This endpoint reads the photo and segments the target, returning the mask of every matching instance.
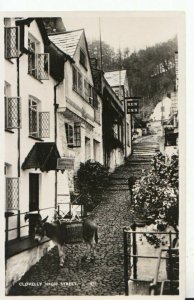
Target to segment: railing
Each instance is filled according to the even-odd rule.
[[[161,259],[169,259],[170,271],[171,275],[172,273],[172,268],[173,270],[172,261],[172,255],[171,257],[172,249],[171,247],[172,243],[172,235],[176,235],[177,237],[177,233],[169,231],[170,232],[163,232],[147,231],[143,232],[143,231],[128,230],[125,228],[123,229],[124,249],[124,271],[125,291],[125,295],[129,295],[129,280],[136,282],[141,281],[145,281],[146,280],[138,279],[137,272],[137,262],[138,258],[147,259],[156,259],[158,260],[157,265],[156,272],[153,283],[150,287],[150,292],[155,293],[156,289],[156,284],[158,281],[158,277]],[[158,256],[138,255],[137,252],[137,240],[136,238],[137,234],[145,234],[162,235],[168,235],[169,237],[169,248],[167,249],[162,249],[160,255]],[[164,251],[168,251],[169,255],[169,257],[162,257],[161,253]],[[173,276],[171,276],[170,281],[170,288],[172,291],[173,283]],[[133,274],[133,277],[131,277],[131,274]],[[154,291],[151,290],[154,289]],[[129,273],[130,270],[130,275]]]
[[[6,223],[5,236],[5,240],[6,244],[7,244],[9,240],[8,236],[9,232],[16,230],[17,230],[17,239],[19,239],[21,235],[21,229],[27,227],[29,227],[29,224],[28,224],[21,226],[21,217],[22,215],[26,215],[29,211],[28,212],[22,212],[21,214],[20,210],[17,210],[17,213],[7,212],[5,214]],[[9,229],[9,218],[13,218],[11,217],[17,217],[17,227],[16,227]],[[41,209],[38,210],[32,211],[29,212],[31,213],[36,213],[34,212],[41,213],[39,212],[47,210],[51,209],[55,210],[55,207],[50,207]]]
[[[75,212],[78,207],[79,206],[80,206],[81,210],[81,216],[83,216],[83,211],[84,213],[83,206],[84,205],[77,205],[76,204],[76,209],[73,208],[75,205],[74,203],[78,201],[81,197],[83,195],[79,195],[73,202],[69,202],[63,203],[65,202],[58,203],[57,209],[54,207],[49,207],[28,212],[22,212],[21,214],[20,210],[17,210],[17,213],[12,213],[13,210],[9,211],[11,212],[7,211],[5,214],[5,223],[6,221],[5,228],[5,240],[6,244],[8,243],[9,239],[9,232],[16,230],[17,232],[17,237],[15,238],[19,239],[21,236],[21,229],[24,228],[29,227],[29,224],[23,225],[21,227],[21,217],[22,215],[26,215],[28,213],[36,213],[40,214],[43,211],[53,209],[54,211],[54,216],[56,211],[57,211],[60,216],[61,213],[63,214],[63,218],[69,214],[71,215]],[[16,217],[17,219],[17,227],[11,228],[9,230],[9,218],[13,218],[11,217]],[[62,204],[65,204],[69,205],[69,209],[67,213],[63,213],[61,207]]]

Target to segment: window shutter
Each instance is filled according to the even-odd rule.
[[[36,55],[36,63],[37,75],[37,79],[42,80],[48,80],[49,78],[49,53],[45,53],[41,54],[39,53],[37,54]]]
[[[19,28],[17,27],[6,27],[5,30],[5,58],[9,59],[13,58],[17,58],[19,55]]]
[[[74,126],[74,147],[81,147],[81,128],[80,123],[75,123]]]
[[[6,203],[7,209],[19,209],[19,178],[6,178]]]
[[[20,128],[21,126],[21,107],[20,102],[21,102],[19,97],[11,97],[9,98],[5,97],[5,116],[6,114],[5,121],[5,128],[8,129],[13,129]]]
[[[69,147],[73,147],[74,143],[74,128],[71,124],[65,123],[65,130],[66,134],[67,144]]]
[[[39,112],[39,137],[42,138],[49,138],[50,136],[50,112]]]

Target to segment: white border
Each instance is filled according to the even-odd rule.
[[[162,10],[173,11],[184,11],[186,14],[186,91],[187,95],[185,100],[186,104],[186,126],[187,132],[186,137],[187,139],[186,144],[187,148],[186,152],[187,172],[186,170],[187,186],[187,193],[184,201],[187,203],[186,211],[187,219],[187,234],[186,255],[187,259],[186,278],[186,297],[194,297],[194,229],[193,231],[194,223],[194,202],[192,198],[194,177],[193,159],[194,155],[194,139],[193,135],[194,129],[194,81],[192,73],[194,69],[194,53],[193,49],[194,29],[194,0],[148,0],[124,0],[126,1],[118,0],[101,0],[95,1],[87,0],[79,1],[81,0],[68,1],[62,0],[54,1],[49,0],[45,1],[41,0],[24,0],[16,1],[12,0],[6,1],[0,2],[0,10],[3,11],[17,12],[28,11],[45,11],[49,12],[56,11],[67,11],[80,10],[84,11],[91,10],[112,10],[117,11],[121,10],[146,11],[157,10],[164,11]],[[2,21],[0,31],[2,34]],[[2,119],[0,124],[2,129]],[[1,222],[3,226],[5,225]],[[2,278],[2,273],[0,279]]]

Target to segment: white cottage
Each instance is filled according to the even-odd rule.
[[[50,41],[63,53],[69,57],[64,66],[65,80],[58,86],[57,115],[57,130],[58,134],[57,145],[60,152],[62,154],[61,165],[59,163],[59,168],[68,161],[72,161],[72,166],[67,170],[68,174],[70,191],[75,191],[74,180],[76,173],[80,166],[80,162],[84,162],[90,159],[103,163],[102,142],[102,133],[101,118],[102,104],[94,88],[87,43],[84,31],[83,29],[80,30],[68,31],[51,34],[49,36]],[[60,191],[58,189],[58,201],[62,204],[64,200],[63,193],[65,192],[63,189],[63,184],[64,180],[63,175],[58,174],[58,184]]]
[[[51,54],[45,51],[46,47],[50,50],[50,43],[41,18],[36,19],[32,18],[24,19],[19,18],[15,19],[5,18],[5,86],[4,90],[5,100],[5,184],[6,188],[5,199],[5,236],[6,246],[5,250],[6,260],[6,290],[9,290],[10,285],[18,280],[51,246],[49,241],[46,238],[38,248],[33,239],[34,221],[25,222],[24,218],[27,212],[35,216],[39,212],[44,218],[45,214],[53,218],[57,202],[56,178],[57,170],[57,161],[60,156],[56,143],[55,118],[54,104],[56,84],[58,83],[57,76],[58,72],[54,72],[51,62],[51,55],[53,60],[58,57],[56,48]],[[61,61],[64,65],[65,58],[63,54]]]

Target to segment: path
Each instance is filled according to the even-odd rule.
[[[149,151],[154,151],[157,146],[155,141],[151,135],[147,138],[143,138],[134,143],[134,153],[124,166],[119,167],[111,177],[111,185],[104,194],[101,203],[94,211],[99,229],[99,242],[97,246],[97,259],[93,262],[81,262],[81,258],[85,250],[85,244],[80,244],[68,245],[64,247],[66,258],[65,264],[63,268],[59,268],[59,261],[56,246],[48,253],[21,278],[21,280],[11,288],[10,295],[91,295],[95,296],[110,295],[124,295],[124,278],[123,255],[123,227],[130,226],[131,218],[129,213],[130,205],[130,196],[128,188],[128,178],[133,175],[136,176],[141,176],[142,168],[150,168],[150,160],[153,154],[148,155]],[[141,153],[137,152],[140,148]],[[147,144],[149,149],[145,148]],[[33,287],[28,284],[34,284]]]

